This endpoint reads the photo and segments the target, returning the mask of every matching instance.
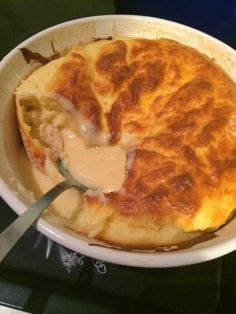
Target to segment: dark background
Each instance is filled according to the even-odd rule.
[[[51,242],[32,228],[24,236],[0,266],[0,304],[26,311],[33,313],[54,313],[58,314],[79,313],[188,313],[235,313],[236,305],[235,295],[236,289],[236,253],[234,252],[224,257],[201,264],[183,267],[167,269],[151,269],[126,267],[105,263],[106,272],[103,276],[95,266],[97,261],[84,257],[82,265],[78,264],[69,271],[62,259],[61,253],[75,254],[69,250]],[[199,29],[219,39],[236,48],[236,0],[208,0],[203,1],[171,0],[128,1],[96,0],[0,0],[0,59],[23,40],[39,31],[55,24],[80,17],[104,14],[136,14],[154,16],[179,22]],[[0,231],[15,219],[17,215],[0,199]],[[76,253],[79,260],[80,255]]]
[[[136,0],[115,0],[50,0],[0,0],[0,59],[16,45],[25,39],[39,31],[55,24],[85,16],[117,13],[118,14],[133,14],[154,16],[175,21],[201,30],[227,43],[236,49],[236,0],[148,0],[144,1]]]
[[[131,1],[120,0],[116,1],[116,13],[149,15],[174,21],[193,27],[209,34],[225,42],[236,49],[236,0],[161,0]]]

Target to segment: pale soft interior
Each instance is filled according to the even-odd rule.
[[[25,119],[27,124],[31,126],[30,132],[32,137],[38,139],[40,143],[50,149],[53,153],[55,157],[63,159],[65,164],[72,175],[79,181],[85,185],[103,191],[101,192],[108,192],[117,190],[121,187],[125,174],[126,150],[118,146],[111,146],[106,143],[107,139],[102,133],[99,139],[97,134],[96,134],[99,145],[95,144],[93,134],[94,130],[88,122],[81,123],[81,115],[79,122],[77,116],[73,115],[53,100],[48,101],[48,98],[44,98],[40,104],[36,101],[30,103],[30,105],[24,106],[26,111]],[[81,131],[81,124],[83,124],[83,134]],[[92,147],[88,146],[92,141]]]

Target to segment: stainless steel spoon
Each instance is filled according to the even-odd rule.
[[[55,186],[34,203],[20,216],[11,224],[0,234],[0,262],[4,259],[16,243],[26,231],[39,217],[46,208],[52,203],[54,199],[67,189],[72,187],[76,187],[85,192],[88,188],[75,180],[63,166],[61,159],[57,161],[58,168],[61,173],[66,179]]]

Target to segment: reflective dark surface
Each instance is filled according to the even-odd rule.
[[[23,237],[0,266],[0,303],[32,313],[234,313],[236,281],[236,253],[232,253],[224,257],[204,263],[190,266],[165,269],[155,269],[135,268],[115,265],[92,259],[71,251],[53,242],[37,232],[32,227]],[[17,217],[2,200],[0,204],[1,211],[0,230],[4,228]]]
[[[31,228],[23,237],[13,250],[0,266],[0,304],[34,313],[163,313],[236,313],[236,252],[210,262],[184,267],[165,269],[152,269],[125,267],[94,260],[71,251],[49,240]],[[118,13],[145,14],[174,20],[203,30],[235,47],[236,46],[235,1],[155,1],[116,1],[116,9],[113,2],[108,0],[86,1],[73,0],[65,1],[60,0],[44,1],[23,0],[15,1],[0,0],[0,58],[17,44],[31,35],[54,24],[83,16],[115,13],[115,8]],[[0,232],[16,218],[16,214],[1,199],[0,204]]]

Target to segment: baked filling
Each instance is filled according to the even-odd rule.
[[[85,46],[76,46],[65,55],[44,65],[29,76],[16,90],[16,102],[18,119],[24,144],[33,169],[34,177],[43,193],[46,180],[51,180],[47,188],[62,179],[55,167],[55,160],[59,158],[63,159],[69,170],[78,180],[92,188],[82,195],[75,191],[70,191],[74,196],[68,196],[67,207],[53,209],[55,214],[63,218],[65,226],[88,237],[104,241],[121,247],[150,248],[166,245],[173,245],[219,228],[230,218],[236,206],[236,85],[224,71],[211,59],[192,48],[168,39],[155,40],[125,38],[119,39],[96,41]],[[64,192],[61,198],[67,198]]]

